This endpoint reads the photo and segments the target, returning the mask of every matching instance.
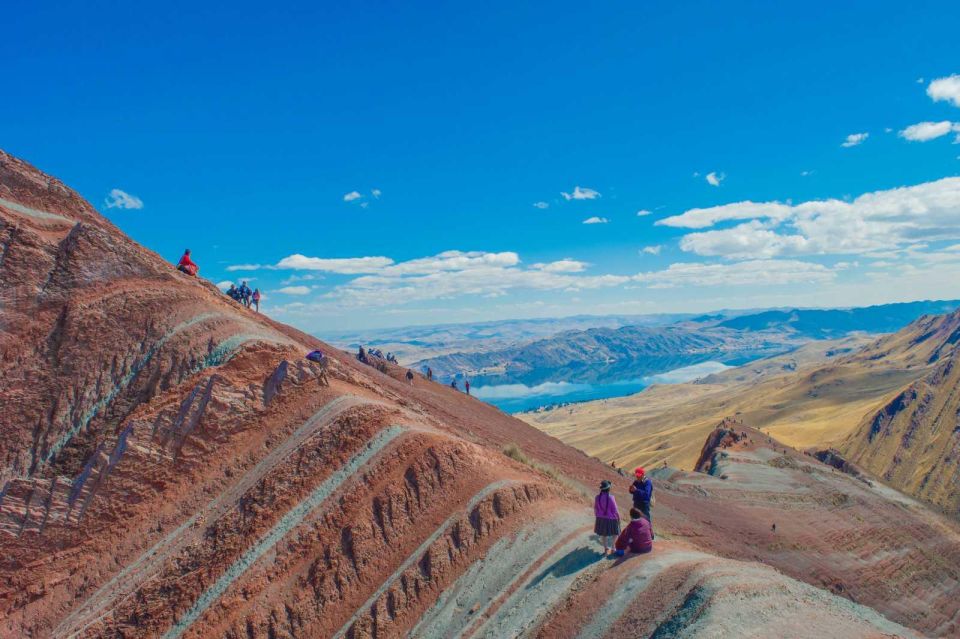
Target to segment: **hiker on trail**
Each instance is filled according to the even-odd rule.
[[[409,384],[412,385],[414,384],[414,375],[412,371],[408,369],[406,373],[406,378]]]
[[[428,367],[427,366],[426,372],[426,376],[428,381],[433,381],[433,375],[432,368]]]
[[[469,380],[465,380],[465,391],[467,395],[470,395],[470,384]]]
[[[653,497],[653,488],[651,480],[645,476],[645,469],[641,467],[636,467],[635,472],[636,479],[631,485],[629,490],[632,494],[634,507],[641,511],[651,525],[652,530],[651,505]]]
[[[246,281],[243,281],[239,289],[240,296],[241,302],[245,307],[249,308],[250,304],[250,300],[252,292],[248,285]]]
[[[306,355],[306,359],[319,365],[319,372],[317,376],[318,384],[322,386],[329,386],[329,379],[327,375],[327,371],[329,364],[329,359],[319,350],[314,350]]]
[[[642,512],[636,508],[631,508],[630,513],[631,521],[628,525],[620,534],[615,543],[616,556],[623,557],[628,547],[632,553],[642,553],[651,552],[653,545],[652,532],[649,521],[644,517]]]
[[[190,258],[191,253],[190,249],[186,249],[179,261],[177,267],[178,270],[192,276],[196,276],[199,270],[198,265],[192,261],[191,256]]]
[[[255,308],[255,311],[259,313],[259,305],[261,297],[261,294],[258,288],[253,291],[252,296],[252,303]]]
[[[595,497],[594,508],[596,518],[594,531],[600,538],[603,545],[603,555],[607,556],[610,552],[611,541],[620,534],[620,517],[615,498],[610,494],[611,482],[607,480],[603,480],[600,485],[600,493]]]
[[[455,378],[451,380],[450,387],[455,390],[458,390],[456,379]]]

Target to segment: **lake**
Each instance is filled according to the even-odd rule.
[[[637,377],[604,378],[600,381],[593,375],[568,376],[557,381],[539,381],[535,383],[504,379],[504,375],[492,379],[476,378],[471,381],[473,395],[507,412],[513,413],[534,410],[543,406],[572,402],[579,402],[624,396],[636,393],[653,384],[667,384],[687,382],[746,363],[742,361],[724,363],[710,360]]]

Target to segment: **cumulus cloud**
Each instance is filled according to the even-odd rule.
[[[225,291],[229,289],[234,283],[234,282],[227,280],[216,283],[216,285],[221,291]]]
[[[953,106],[960,107],[960,75],[955,74],[947,77],[939,78],[934,80],[928,85],[927,94],[933,101],[945,101],[951,103]]]
[[[662,249],[662,245],[652,245],[641,248],[641,253],[652,255],[659,255]]]
[[[586,219],[581,223],[586,224],[605,224],[610,221],[604,217],[593,216]]]
[[[534,207],[538,209],[545,209],[549,208],[549,203],[548,203],[544,201],[538,201],[533,204],[533,208]]]
[[[647,285],[651,288],[671,288],[683,286],[709,287],[728,286],[777,285],[830,282],[834,277],[834,272],[821,264],[795,260],[749,260],[744,262],[711,264],[703,263],[674,263],[664,270],[637,274],[633,280]]]
[[[300,254],[293,254],[282,259],[273,268],[282,269],[319,271],[344,274],[351,274],[370,273],[393,264],[393,260],[383,256],[369,257],[343,258],[328,258],[310,257]],[[227,270],[240,270],[229,266]]]
[[[564,273],[583,272],[589,265],[585,262],[575,260],[571,258],[564,258],[564,259],[546,263],[537,263],[532,265],[531,268],[553,273]]]
[[[361,276],[335,288],[325,296],[346,307],[383,307],[427,300],[446,299],[466,295],[486,297],[498,297],[518,289],[572,291],[617,286],[629,282],[632,277],[623,275],[584,275],[579,273],[588,266],[584,263],[567,258],[553,262],[535,264],[529,268],[522,268],[515,253],[465,253],[458,251],[448,251],[437,256],[403,262],[375,274]],[[467,261],[452,261],[465,256]],[[459,262],[457,269],[451,267]]]
[[[359,192],[354,190],[345,194],[343,197],[343,202],[351,202],[359,199],[363,197]]]
[[[913,186],[866,193],[851,201],[834,199],[810,201],[798,204],[741,202],[703,209],[693,209],[679,215],[660,220],[658,224],[679,228],[703,229],[731,221],[743,222],[735,226],[688,234],[680,240],[682,250],[706,256],[720,256],[736,259],[807,255],[882,253],[923,242],[960,239],[960,177],[952,177]]]
[[[130,209],[137,210],[142,209],[144,205],[141,199],[133,195],[129,194],[118,188],[114,188],[109,193],[105,201],[105,207],[109,209],[111,208]]]
[[[642,209],[637,211],[636,215],[639,217],[643,217],[648,216],[652,214],[652,211],[644,209]]]
[[[590,188],[575,186],[575,187],[572,193],[561,192],[562,197],[567,201],[574,200],[593,200],[601,197],[601,194],[595,190]]]
[[[382,196],[382,192],[379,188],[375,188],[371,190],[371,194],[374,198],[378,199]]]
[[[226,271],[230,272],[241,271],[252,271],[264,269],[269,269],[274,267],[268,265],[253,263],[243,264],[231,265],[226,267]]]
[[[844,141],[840,146],[847,148],[856,146],[861,144],[869,137],[869,133],[864,132],[862,133],[856,133],[847,135]]]
[[[300,296],[309,294],[311,289],[307,286],[303,285],[298,285],[296,286],[287,286],[277,289],[276,292],[287,295],[295,295]]]
[[[705,179],[709,185],[714,186],[719,186],[726,176],[723,174],[718,174],[715,172],[711,172],[706,175]]]
[[[949,121],[931,122],[927,121],[911,125],[900,131],[899,136],[907,140],[923,142],[938,138],[954,132],[960,133],[960,123],[956,123]]]

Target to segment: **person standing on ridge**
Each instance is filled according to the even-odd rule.
[[[615,498],[610,494],[611,482],[607,480],[603,480],[600,485],[600,491],[594,500],[595,522],[594,533],[600,537],[603,548],[603,555],[608,556],[610,552],[611,541],[620,534],[620,517]]]
[[[634,507],[641,511],[651,525],[652,531],[651,504],[653,497],[653,487],[650,479],[646,477],[644,467],[636,467],[635,472],[636,479],[631,485],[629,490],[632,494]]]
[[[258,288],[253,291],[252,298],[252,303],[255,308],[255,311],[259,313],[259,305],[261,297],[261,294]]]
[[[177,269],[191,276],[197,276],[199,269],[198,265],[192,261],[190,249],[185,249],[184,253],[178,262]]]
[[[249,308],[251,303],[251,298],[252,292],[248,285],[246,281],[243,281],[239,289],[241,297],[241,302],[245,307]]]
[[[451,380],[450,387],[454,390],[459,390],[457,384],[456,380],[455,378]]]
[[[470,395],[470,384],[469,380],[465,380],[465,391],[467,395]]]
[[[412,371],[408,369],[406,373],[406,378],[409,384],[412,385],[414,384],[414,375]]]

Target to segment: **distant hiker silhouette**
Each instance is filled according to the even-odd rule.
[[[407,370],[406,374],[406,378],[409,384],[412,385],[414,384],[414,375],[412,371],[413,370]]]
[[[465,391],[467,395],[470,395],[470,384],[469,380],[465,380]]]

